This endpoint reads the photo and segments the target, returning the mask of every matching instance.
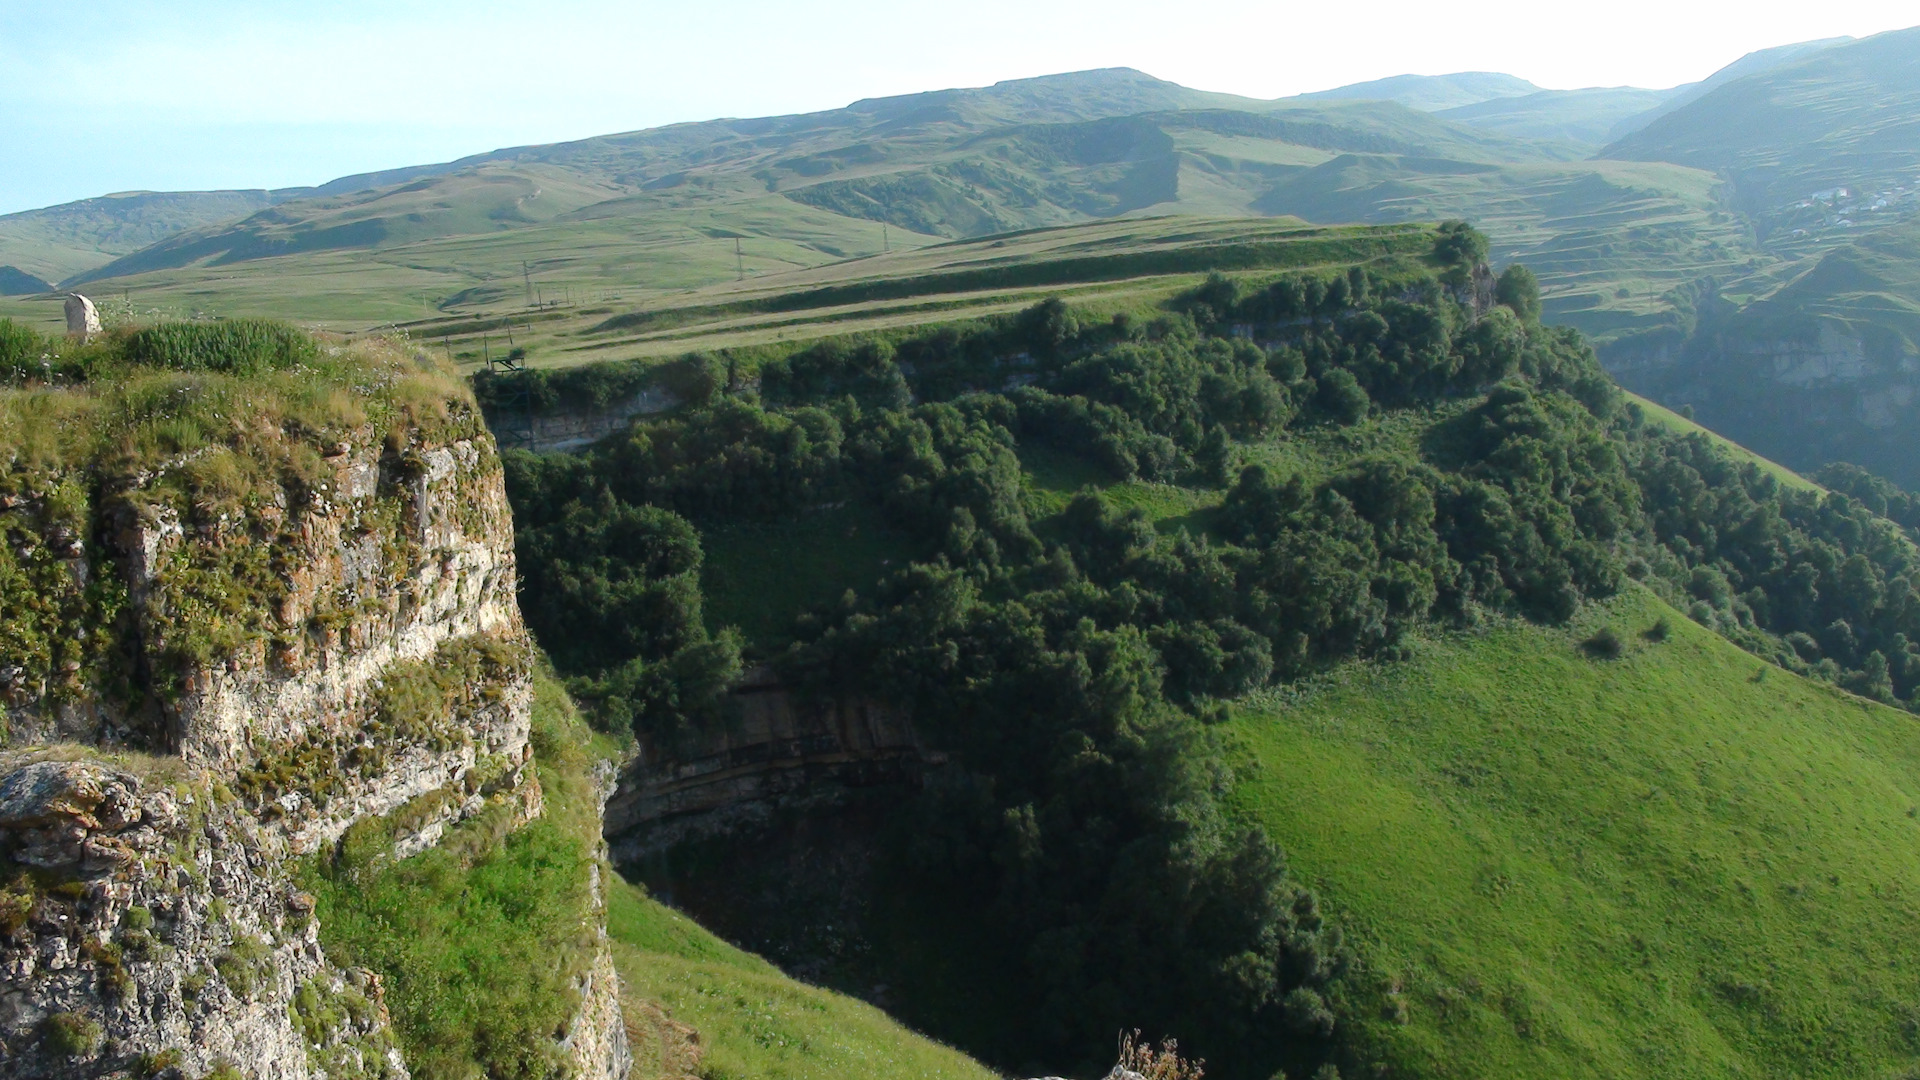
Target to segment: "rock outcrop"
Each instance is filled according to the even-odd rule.
[[[1644,335],[1614,343],[1601,352],[1608,370],[1626,387],[1675,408],[1691,405],[1699,422],[1768,457],[1805,472],[1835,460],[1859,464],[1908,488],[1920,486],[1920,470],[1911,449],[1920,427],[1920,355],[1892,335],[1865,334],[1842,320],[1821,318],[1790,325],[1736,323],[1684,337],[1672,332]]]
[[[377,974],[336,965],[323,950],[314,900],[297,889],[290,868],[369,817],[387,821],[400,859],[434,846],[452,825],[496,806],[488,821],[523,822],[543,809],[529,736],[534,653],[516,608],[511,518],[495,448],[470,400],[441,403],[450,421],[426,428],[365,425],[349,438],[289,450],[279,480],[203,483],[211,451],[188,451],[153,467],[87,477],[0,456],[0,533],[11,574],[0,574],[0,610],[23,613],[0,637],[0,933],[0,1077],[252,1077],[293,1080],[408,1076]],[[559,1046],[579,1080],[624,1077],[628,1059],[617,984],[605,946],[581,984],[581,1010]]]
[[[189,784],[152,784],[101,762],[15,753],[0,763],[0,853],[36,869],[35,887],[0,892],[0,1041],[0,1073],[24,1077],[65,1077],[109,1074],[207,1076],[227,1067],[247,1076],[292,1080],[313,1075],[315,1059],[327,1061],[326,1075],[403,1078],[408,1073],[393,1043],[377,977],[329,965],[319,945],[312,900],[292,888],[279,869],[287,854],[284,840],[240,809],[221,805]]]
[[[748,672],[731,694],[729,722],[693,746],[668,747],[644,744],[606,807],[606,828],[616,860],[625,865],[691,838],[765,819],[774,809],[830,800],[847,789],[912,780],[923,767],[944,763],[945,754],[925,747],[906,718],[873,702],[855,700],[802,705],[767,667]]]

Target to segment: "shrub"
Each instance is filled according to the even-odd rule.
[[[317,352],[311,338],[292,326],[277,321],[258,319],[240,319],[214,322],[180,322],[166,323],[134,332],[126,341],[125,354],[128,360],[138,364],[192,371],[210,371],[241,375],[249,375],[293,367],[314,358]]]
[[[1337,1020],[1319,993],[1309,987],[1300,986],[1288,993],[1283,1002],[1283,1009],[1288,1026],[1301,1034],[1316,1034],[1323,1038],[1331,1035]]]
[[[1620,637],[1611,627],[1602,629],[1582,643],[1583,648],[1592,658],[1607,660],[1618,659],[1624,652],[1624,643]]]
[[[43,1023],[43,1034],[49,1049],[55,1054],[69,1058],[90,1056],[100,1048],[103,1037],[102,1027],[95,1021],[75,1012],[61,1012],[50,1015]]]
[[[1671,635],[1671,625],[1665,617],[1661,617],[1641,635],[1646,641],[1658,643],[1666,641]]]
[[[1525,322],[1537,322],[1541,314],[1541,304],[1539,286],[1534,274],[1524,265],[1515,264],[1507,268],[1498,278],[1495,289],[1495,302],[1507,307]]]
[[[0,368],[20,367],[30,364],[37,364],[48,344],[41,336],[29,327],[16,323],[10,319],[0,318]]]

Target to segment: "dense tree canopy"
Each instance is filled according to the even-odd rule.
[[[1252,284],[1216,274],[1152,319],[1089,320],[1055,300],[1010,317],[883,342],[826,341],[761,368],[757,391],[707,358],[688,362],[711,392],[572,458],[508,455],[530,622],[561,669],[607,717],[662,740],[715,721],[739,643],[702,625],[699,530],[722,521],[780,519],[851,499],[872,505],[938,553],[803,619],[778,668],[808,694],[872,696],[903,709],[956,762],[912,798],[913,839],[892,855],[932,889],[966,886],[1015,938],[1022,968],[1004,980],[1028,1022],[978,1051],[1004,1061],[1095,1059],[1116,1029],[1147,1020],[1207,1053],[1218,1075],[1267,1077],[1278,1066],[1309,1071],[1336,1053],[1346,949],[1263,835],[1235,828],[1218,805],[1227,775],[1207,723],[1222,702],[1352,657],[1391,656],[1423,625],[1466,625],[1490,611],[1555,622],[1639,577],[1754,650],[1889,700],[1920,695],[1920,559],[1904,528],[1879,514],[1912,515],[1913,501],[1858,471],[1832,474],[1833,494],[1791,491],[1703,437],[1665,434],[1628,405],[1575,333],[1538,324],[1538,288],[1521,268],[1500,277],[1490,309],[1467,288],[1487,250],[1477,232],[1449,226],[1430,272],[1297,274]],[[1210,529],[1168,536],[1088,490],[1043,523],[1032,518],[1017,450],[1048,445],[1111,475],[1225,489]],[[1397,414],[1420,418],[1418,447],[1361,454],[1324,476],[1246,457],[1256,449]]]

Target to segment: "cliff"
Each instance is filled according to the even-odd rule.
[[[407,1076],[379,975],[329,961],[313,904],[291,875],[302,859],[323,858],[352,825],[376,820],[393,841],[389,859],[410,858],[481,812],[507,831],[542,812],[528,724],[535,653],[517,614],[511,521],[494,444],[461,382],[422,359],[376,345],[323,347],[302,364],[251,375],[131,366],[112,379],[0,388],[0,748],[0,970],[0,1076]],[[623,1075],[617,992],[603,944],[578,981],[578,1019],[564,1040],[577,1077]]]
[[[1920,467],[1912,453],[1913,439],[1920,434],[1920,357],[1902,337],[1849,319],[1812,317],[1791,320],[1735,318],[1699,329],[1685,338],[1676,333],[1647,335],[1614,343],[1601,356],[1620,384],[1675,408],[1691,405],[1699,422],[1768,457],[1806,473],[1835,460],[1856,463],[1908,487],[1920,485]]]

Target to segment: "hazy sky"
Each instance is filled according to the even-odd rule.
[[[1595,5],[1481,0],[1467,5],[1420,0],[1214,0],[1210,3],[1126,0],[963,0],[948,4],[869,0],[680,0],[676,2],[433,0],[168,0],[94,0],[86,5],[0,0],[0,214],[119,190],[295,186],[360,171],[443,160],[509,145],[569,139],[683,121],[837,108],[855,99],[1104,66],[1130,66],[1192,87],[1269,98],[1406,72],[1507,71],[1553,89],[1612,84],[1663,87],[1698,79],[1753,48],[1839,35],[1861,36],[1920,22],[1915,0],[1851,0],[1847,3],[1614,0]]]

